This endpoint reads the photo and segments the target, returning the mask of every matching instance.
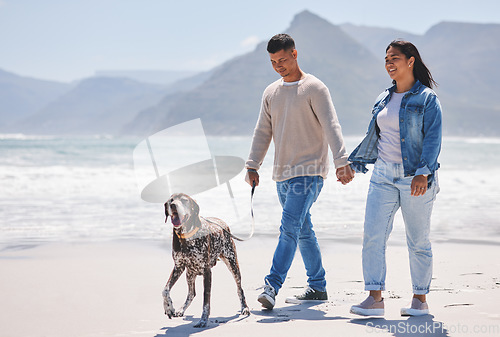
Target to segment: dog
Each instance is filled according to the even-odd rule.
[[[236,281],[237,291],[240,301],[242,315],[250,315],[250,311],[247,305],[241,283],[241,276],[233,237],[227,224],[218,218],[204,218],[199,216],[199,206],[192,198],[185,194],[180,193],[172,195],[165,205],[166,222],[170,216],[173,227],[172,254],[174,262],[174,267],[162,294],[165,313],[169,318],[176,317],[182,317],[196,295],[195,290],[195,280],[198,275],[203,276],[204,292],[202,317],[195,327],[203,327],[207,325],[210,312],[210,302],[212,277],[211,268],[216,265],[219,258],[225,263]],[[187,298],[181,310],[176,313],[170,295],[170,290],[182,274],[186,270],[188,289]]]

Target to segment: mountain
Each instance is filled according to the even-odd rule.
[[[173,71],[151,70],[102,70],[100,71],[96,71],[96,77],[110,77],[127,78],[135,80],[139,82],[162,85],[169,85],[184,79],[193,77],[193,76],[197,75],[197,72],[189,71]]]
[[[433,27],[425,34],[423,48],[430,67],[434,68],[435,79],[439,83],[438,92],[442,98],[449,127],[458,132],[466,134],[500,134],[497,126],[500,114],[500,104],[496,98],[500,89],[500,68],[498,64],[498,56],[500,52],[500,24],[477,24],[444,22]]]
[[[251,134],[257,120],[261,102],[262,93],[266,86],[280,77],[272,69],[266,49],[267,41],[258,45],[254,51],[230,60],[217,68],[209,79],[195,89],[185,93],[167,96],[157,105],[144,110],[130,123],[125,127],[124,132],[145,135],[194,118],[201,118],[206,132],[210,134]],[[299,64],[304,71],[318,77],[329,87],[340,120],[346,133],[359,133],[366,128],[366,114],[373,102],[375,94],[383,88],[386,81],[383,77],[384,71],[378,65],[377,59],[365,48],[340,28],[309,12],[305,11],[296,15],[287,32],[293,36],[297,46]]]
[[[199,86],[192,90],[184,93],[168,95],[157,105],[140,112],[135,119],[124,128],[124,132],[145,135],[150,134],[176,124],[196,118],[202,118],[206,132],[214,134],[220,133],[231,134],[240,132],[241,124],[255,125],[256,118],[252,118],[249,122],[249,115],[258,113],[262,91],[268,83],[275,79],[266,56],[265,47],[261,43],[255,51],[233,59],[216,68],[213,72],[212,76]]]
[[[129,121],[142,109],[159,101],[166,91],[163,87],[155,85],[141,83],[130,79],[116,78],[95,77],[80,81],[76,87],[49,104],[39,112],[30,116],[16,125],[18,131],[26,133],[51,134],[94,134],[98,133],[115,134],[121,129],[124,121]]]
[[[0,132],[53,133],[68,133],[89,134],[102,133],[145,136],[168,127],[192,119],[201,118],[207,134],[250,135],[258,117],[262,93],[268,84],[280,78],[272,69],[266,49],[267,40],[258,45],[254,51],[236,57],[209,71],[162,86],[119,77],[93,77],[72,85],[31,79],[0,71]],[[439,85],[436,89],[442,104],[444,117],[443,128],[446,135],[500,136],[498,128],[500,109],[496,96],[500,88],[500,66],[496,63],[500,49],[500,25],[450,22],[442,22],[432,27],[422,36],[388,28],[357,26],[349,24],[335,25],[308,11],[303,11],[295,16],[286,32],[291,34],[296,42],[300,67],[323,81],[330,90],[344,134],[363,134],[367,127],[371,107],[378,94],[392,84],[384,68],[385,49],[392,39],[402,38],[414,42]],[[145,74],[122,74],[132,77]]]
[[[385,49],[392,40],[399,39],[410,41],[417,45],[422,37],[422,36],[409,33],[391,28],[387,28],[364,26],[360,26],[347,23],[340,25],[342,30],[361,44],[371,51],[373,55],[379,59],[381,56],[385,56]]]
[[[341,27],[360,43],[369,47],[376,54],[382,65],[385,49],[390,42],[397,38],[403,38],[415,43],[423,59],[439,85],[435,89],[438,94],[443,107],[444,122],[443,126],[445,134],[462,135],[480,135],[499,136],[500,132],[497,127],[500,114],[500,104],[496,99],[500,86],[500,67],[498,63],[498,55],[500,51],[500,24],[483,24],[448,22],[443,22],[431,27],[423,36],[402,33],[394,30],[371,27],[358,27],[350,25],[345,25]]]
[[[4,71],[0,69],[0,132],[11,132],[10,126],[14,123],[38,111],[50,102],[69,90],[71,86],[70,84],[61,83],[35,79],[19,76],[9,72]]]

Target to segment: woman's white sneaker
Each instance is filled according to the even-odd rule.
[[[384,302],[383,300],[376,302],[373,296],[369,296],[364,301],[357,305],[353,305],[350,310],[351,313],[359,315],[368,316],[384,316]]]
[[[429,310],[427,302],[422,302],[417,298],[413,298],[412,300],[411,307],[407,308],[401,308],[401,316],[421,316],[429,314]]]

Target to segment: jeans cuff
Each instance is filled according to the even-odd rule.
[[[365,290],[368,291],[373,291],[371,290],[377,291],[381,291],[385,290],[385,284],[377,284],[371,283],[373,284],[365,284]]]
[[[268,282],[273,288],[276,294],[277,295],[281,287],[282,286],[277,286],[277,284],[271,279],[267,276],[264,278],[264,282],[267,284]]]
[[[326,292],[326,287],[322,287],[318,286],[309,285],[309,287],[316,291],[322,292]]]
[[[423,288],[413,287],[413,293],[416,295],[425,295],[429,293],[429,288]]]

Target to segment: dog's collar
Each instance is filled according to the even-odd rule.
[[[176,232],[176,234],[179,238],[184,239],[188,239],[195,235],[198,231],[201,228],[199,227],[195,227],[193,230],[188,233],[180,233],[180,234]]]

